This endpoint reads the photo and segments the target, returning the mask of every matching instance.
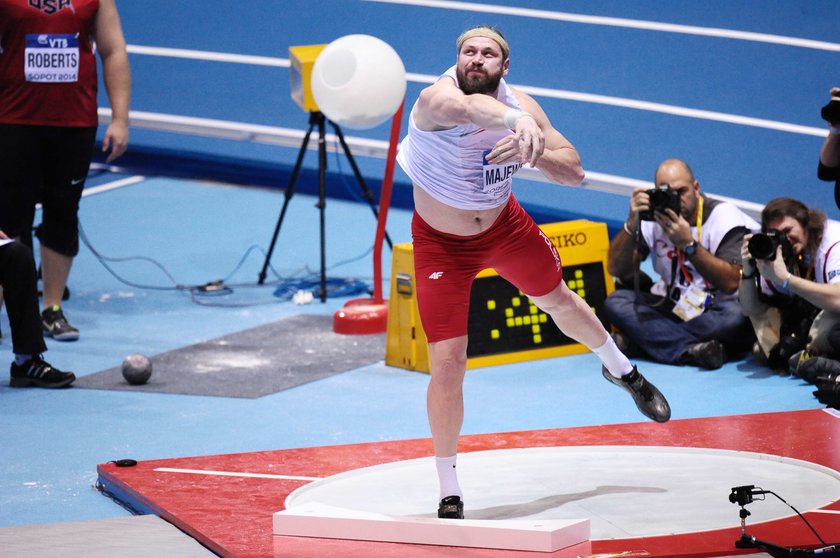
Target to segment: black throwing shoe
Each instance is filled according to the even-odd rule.
[[[463,510],[464,506],[463,502],[459,496],[455,495],[451,496],[447,496],[440,501],[438,511],[438,518],[453,519],[463,519],[464,517]]]
[[[79,337],[79,333],[78,329],[69,324],[64,315],[60,306],[56,305],[44,310],[41,316],[43,329],[45,334],[59,341],[76,341]]]
[[[64,372],[53,367],[48,363],[42,359],[41,355],[36,355],[21,365],[12,362],[10,374],[10,387],[31,387],[60,388],[68,386],[76,379],[75,375],[71,372]]]
[[[663,423],[668,421],[671,416],[671,410],[667,401],[660,391],[651,383],[647,381],[634,365],[633,371],[620,379],[614,377],[606,368],[602,366],[602,373],[605,379],[629,392],[640,412],[647,417],[657,422]]]
[[[726,360],[725,350],[723,345],[718,340],[712,340],[692,345],[684,352],[680,359],[680,363],[697,366],[709,370],[719,369],[723,365]]]

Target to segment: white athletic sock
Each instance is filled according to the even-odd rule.
[[[600,359],[612,376],[620,378],[632,372],[633,367],[628,358],[619,350],[611,336],[608,336],[606,342],[599,347],[591,349]]]
[[[435,459],[439,479],[440,493],[440,499],[454,495],[464,497],[458,482],[456,468],[456,462],[457,454],[449,457],[436,457]]]

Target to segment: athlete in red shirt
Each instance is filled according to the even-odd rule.
[[[60,306],[73,258],[78,252],[78,205],[92,156],[97,126],[97,72],[94,51],[98,52],[102,63],[104,81],[112,111],[112,120],[103,137],[102,147],[109,162],[125,152],[128,140],[128,117],[130,93],[130,73],[125,42],[114,0],[0,0],[0,229],[32,247],[31,233],[36,203],[42,202],[43,216],[38,232],[43,280],[43,324],[45,333],[59,340],[76,340],[80,332],[66,321]]]

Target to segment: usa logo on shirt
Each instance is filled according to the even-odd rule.
[[[29,6],[43,12],[47,15],[51,15],[63,9],[68,8],[73,9],[72,0],[28,0]]]

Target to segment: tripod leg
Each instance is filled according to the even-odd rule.
[[[318,207],[320,211],[320,263],[321,267],[320,288],[320,299],[322,303],[326,301],[326,276],[325,237],[325,217],[326,195],[326,178],[327,156],[325,133],[325,119],[322,115],[318,122],[319,130],[319,169],[318,174],[319,194]]]
[[[375,217],[378,219],[378,211],[372,195],[365,182],[362,175],[357,166],[340,128],[337,124],[331,122],[335,133],[347,157],[356,178],[362,191],[363,196],[367,201],[371,208]],[[392,242],[386,230],[384,235],[389,248],[392,248]]]
[[[311,112],[309,127],[302,142],[289,182],[284,194],[284,202],[276,224],[267,254],[261,271],[259,275],[258,284],[264,284],[268,268],[286,211],[294,192],[294,188],[308,144],[310,136],[317,121],[313,116],[315,114]]]

